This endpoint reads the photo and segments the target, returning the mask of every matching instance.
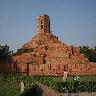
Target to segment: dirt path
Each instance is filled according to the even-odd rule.
[[[61,95],[48,87],[45,85],[40,83],[36,83],[43,91],[43,95],[41,96],[63,96]]]

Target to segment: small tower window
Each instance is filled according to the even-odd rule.
[[[41,25],[43,23],[42,19],[41,21]]]
[[[51,69],[51,64],[49,67],[50,71]]]
[[[41,29],[43,29],[43,25],[41,25]]]
[[[43,59],[43,64],[46,64],[46,61],[47,60]]]

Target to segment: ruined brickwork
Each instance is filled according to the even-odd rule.
[[[40,33],[49,33],[50,31],[50,20],[49,16],[48,16],[44,14],[37,17],[37,32]]]
[[[88,62],[90,61],[86,58],[85,58],[83,54],[80,54],[80,50],[79,47],[77,47],[69,46],[63,43],[59,40],[58,41],[58,37],[56,36],[51,32],[50,31],[50,20],[49,16],[48,16],[44,14],[37,17],[37,32],[35,36],[28,42],[23,45],[22,48],[34,48],[34,51],[29,53],[23,53],[20,55],[14,56],[13,59],[13,63],[9,66],[13,66],[12,69],[14,69],[14,72],[26,74],[33,75],[47,75],[58,76],[62,76],[65,70],[66,71],[67,71],[69,75],[96,75],[96,64],[92,62]]]

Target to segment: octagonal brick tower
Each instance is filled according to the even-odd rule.
[[[42,14],[44,15],[39,15],[37,18],[37,32],[40,33],[49,33],[50,31],[50,19],[48,15]]]

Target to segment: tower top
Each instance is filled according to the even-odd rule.
[[[38,16],[37,19],[37,32],[40,33],[46,33],[50,32],[50,20],[49,16],[45,14],[42,14]]]

